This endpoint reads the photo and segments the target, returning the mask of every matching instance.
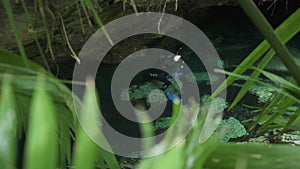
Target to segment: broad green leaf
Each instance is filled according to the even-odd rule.
[[[271,145],[253,144],[249,144],[223,143],[218,145],[214,152],[213,152],[209,158],[205,163],[204,168],[215,169],[250,169],[271,168],[294,169],[299,168],[300,152],[300,146],[280,145]]]
[[[40,71],[47,72],[41,66],[33,62],[28,59],[26,59],[26,62],[23,61],[21,56],[18,55],[0,48],[0,62],[1,64],[5,64],[17,67],[21,67],[36,71]]]
[[[25,154],[24,159],[25,157],[24,165],[26,169],[52,169],[57,167],[58,157],[57,131],[56,112],[52,101],[49,95],[45,90],[45,81],[43,77],[39,77],[36,87],[38,87],[34,93],[32,102],[30,110],[28,130],[28,135],[25,147]]]

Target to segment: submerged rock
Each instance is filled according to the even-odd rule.
[[[216,131],[223,132],[225,133],[223,139],[221,140],[226,141],[228,141],[233,138],[238,138],[243,136],[247,134],[245,127],[240,123],[241,122],[233,117],[228,118],[230,119],[223,120],[221,121],[216,130]]]
[[[285,66],[278,56],[274,56],[270,62],[268,64],[265,69],[267,70],[279,72],[288,72],[287,68]],[[298,66],[300,66],[300,47],[299,49],[294,47],[288,46],[288,48],[291,53],[294,57],[295,61]]]
[[[265,103],[269,101],[273,98],[274,94],[274,93],[278,91],[278,89],[274,87],[270,87],[262,85],[256,83],[251,86],[253,87],[251,87],[249,92],[254,95],[258,97],[258,102],[261,103]]]
[[[158,104],[165,103],[168,99],[172,101],[175,96],[180,94],[181,87],[182,85],[180,80],[176,78],[168,78],[168,80],[172,84],[168,86],[165,90],[160,92],[155,92],[157,91],[153,89],[156,89],[158,90],[163,88],[164,84],[163,82],[156,80],[147,81],[140,85],[133,85],[128,89],[124,89],[121,94],[121,100],[126,101],[137,101],[142,99],[146,99],[146,104],[149,105],[152,103]],[[218,80],[218,76],[214,76],[214,75],[209,76],[207,72],[196,72],[196,73],[184,75],[186,77],[185,78],[189,80],[189,82],[193,82],[193,76],[198,84],[206,85],[210,85],[214,83],[214,82]]]

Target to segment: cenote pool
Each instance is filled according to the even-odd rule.
[[[262,35],[260,34],[252,23],[239,8],[232,7],[224,8],[215,7],[210,9],[208,17],[198,23],[193,21],[208,37],[222,60],[215,61],[226,70],[232,71],[263,39]],[[111,81],[115,70],[119,64],[108,64],[102,63],[98,70],[96,81],[100,99],[101,111],[105,118],[114,129],[129,136],[136,137],[140,136],[139,128],[138,124],[127,119],[120,115],[113,103],[111,93]],[[180,42],[169,37],[165,37],[160,41],[156,41],[145,47],[152,48],[159,48],[167,50],[175,54],[181,48],[180,54],[187,65],[189,66],[197,80],[200,96],[210,95],[210,83],[205,69],[202,63],[192,50]],[[250,109],[242,105],[257,106],[264,103],[263,99],[268,99],[268,95],[272,95],[272,90],[261,86],[257,85],[233,110],[224,112],[224,118],[234,117],[241,121],[248,118],[255,116]],[[150,70],[145,70],[137,74],[130,84],[141,88],[146,85],[158,83],[149,76]],[[278,58],[274,58],[265,69],[283,76],[287,76],[287,71]],[[296,35],[287,45],[296,58],[298,62],[300,59],[300,35]],[[242,81],[238,81],[235,85],[228,87],[226,104],[230,104],[236,95],[240,87]],[[167,107],[161,117],[167,117],[171,115],[172,109],[172,102],[168,99]],[[140,103],[147,106],[147,97],[131,100],[131,104]],[[124,55],[130,54],[131,49],[126,52],[122,51]],[[147,95],[144,92],[140,95]],[[156,88],[161,88],[158,84]],[[278,22],[273,24],[277,26]],[[140,43],[144,43],[142,39]],[[265,80],[267,78],[261,77]],[[121,43],[117,45],[123,45]]]

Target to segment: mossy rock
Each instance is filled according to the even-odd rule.
[[[221,121],[216,130],[218,132],[225,132],[225,134],[222,140],[226,142],[230,140],[230,139],[237,138],[241,137],[247,134],[245,127],[240,123],[241,122],[233,117],[228,118],[230,119],[223,120]]]
[[[135,85],[132,86],[128,89],[124,89],[121,94],[121,100],[126,101],[130,101],[128,100],[135,101],[143,99],[146,99],[146,104],[150,106],[150,103],[159,104],[164,103],[168,100],[167,99],[163,92],[158,90],[163,87],[164,83],[160,81],[155,80],[151,80],[153,81],[146,82],[139,86]],[[169,86],[165,91],[165,92],[170,93],[179,93],[180,89],[179,90],[181,84],[177,85],[176,81],[173,79],[169,79],[172,85]]]
[[[164,83],[160,81],[156,80],[153,80],[145,82],[143,84],[139,85],[134,85],[132,86],[128,89],[124,89],[121,94],[121,100],[126,101],[135,101],[143,99],[146,99],[146,104],[154,103],[157,104],[164,103],[168,100],[167,99],[163,92],[160,92],[157,90],[153,90],[156,89],[160,89],[163,87]],[[218,76],[211,76],[212,79],[209,78],[208,73],[204,72],[196,72],[196,73],[185,75],[185,77],[188,81],[193,82],[193,76],[192,78],[193,75],[197,83],[202,84],[209,85],[218,80]],[[180,92],[182,84],[180,80],[175,78],[168,78],[168,79],[171,83],[171,84],[164,92],[167,93],[175,93],[180,94]]]
[[[277,90],[276,88],[273,88],[266,86],[258,84],[255,84],[251,87],[250,92],[250,93],[256,95],[258,98],[258,102],[261,103],[265,103],[269,101],[273,98],[274,94]]]

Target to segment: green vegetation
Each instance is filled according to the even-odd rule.
[[[225,135],[222,140],[226,142],[233,138],[238,138],[243,136],[247,134],[246,130],[242,124],[236,119],[232,117],[228,118],[230,119],[223,120],[220,122],[216,130],[218,132],[219,130],[219,132],[223,130],[223,131],[225,134]]]
[[[140,124],[142,137],[151,137],[155,131],[168,129],[160,144],[154,144],[154,140],[150,139],[142,144],[147,154],[168,149],[165,153],[152,157],[139,159],[131,168],[146,169],[168,168],[177,169],[226,169],[289,168],[294,169],[300,167],[300,146],[293,146],[289,144],[298,145],[299,141],[297,137],[286,145],[255,144],[229,142],[233,140],[237,140],[242,137],[254,137],[263,136],[266,140],[290,131],[293,136],[299,134],[300,128],[300,75],[300,69],[288,48],[284,45],[300,31],[300,9],[297,10],[274,31],[252,0],[236,0],[266,38],[231,72],[225,71],[228,77],[211,96],[202,96],[201,105],[194,104],[189,108],[175,100],[172,109],[172,116],[158,119],[153,123]],[[9,20],[10,25],[15,37],[20,55],[14,53],[5,49],[0,49],[0,168],[6,169],[23,168],[29,169],[54,168],[80,168],[84,169],[101,168],[120,169],[123,165],[117,156],[102,149],[88,136],[97,135],[102,143],[109,144],[101,130],[102,125],[99,115],[98,99],[95,93],[94,79],[89,79],[85,82],[80,82],[61,80],[51,73],[49,63],[42,49],[38,37],[34,34],[34,39],[46,68],[39,65],[29,59],[30,54],[26,53],[14,16],[14,12],[9,0],[3,0],[3,5]],[[258,106],[251,106],[256,115],[241,122],[237,118],[231,117],[221,120],[213,135],[203,142],[203,138],[207,131],[214,130],[218,118],[224,109],[228,107],[228,103],[216,96],[229,85],[240,86],[240,81],[245,81],[235,98],[228,108],[228,112],[240,102],[247,94],[252,93],[258,96]],[[124,101],[137,101],[144,98],[149,103],[166,101],[166,97],[159,93],[150,94],[153,89],[161,88],[163,84],[158,81],[152,81],[125,89],[121,96]],[[98,13],[103,10],[96,1],[82,0],[76,3],[76,9],[81,19],[83,13],[89,23],[95,22],[100,28],[104,25]],[[55,57],[52,47],[51,32],[45,12],[51,9],[41,0],[37,0],[36,4],[40,14],[45,36],[47,49],[51,56],[52,64],[56,64]],[[276,53],[291,75],[283,77],[264,70]],[[190,119],[176,118],[182,106],[184,114],[199,109],[192,128],[185,137],[182,130]],[[86,87],[83,100],[78,99],[67,86],[72,83]],[[202,72],[193,72],[198,84],[210,85],[207,74]],[[174,79],[170,79],[172,85],[167,88],[167,92],[178,93],[181,86]],[[34,23],[26,7],[25,0],[20,0],[30,24]],[[149,118],[146,113],[135,112],[138,119],[144,120]],[[134,12],[138,11],[134,0],[130,1]],[[169,127],[176,119],[179,124],[178,128]],[[74,104],[79,105],[80,109],[80,117],[75,110]],[[169,150],[171,144],[177,142],[182,139],[180,143]],[[113,44],[108,33],[104,31],[107,39]],[[279,129],[279,133],[270,134],[273,129]],[[77,54],[71,56],[78,62]],[[209,80],[217,81],[217,77]],[[225,64],[221,60],[219,65]],[[119,3],[117,0],[111,3]],[[207,121],[213,122],[207,125]]]

